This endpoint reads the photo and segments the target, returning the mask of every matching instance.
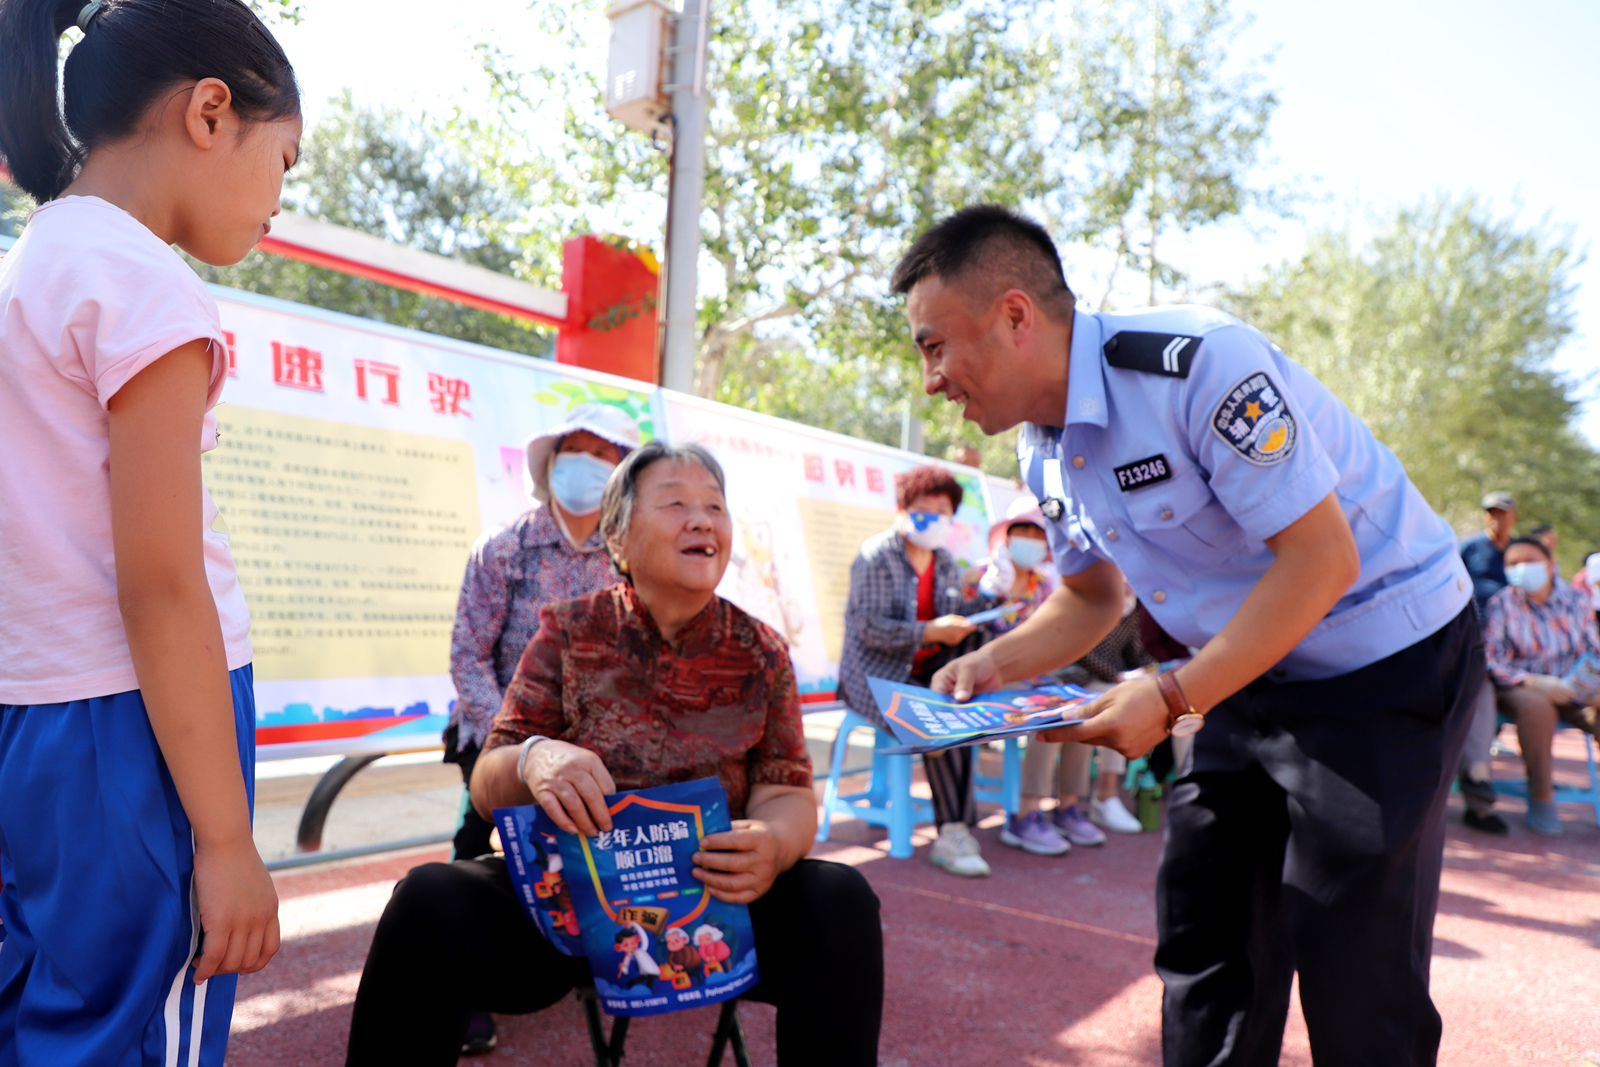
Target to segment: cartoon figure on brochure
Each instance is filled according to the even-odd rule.
[[[661,977],[661,968],[650,951],[650,937],[638,923],[631,923],[619,929],[615,935],[615,950],[622,955],[617,972],[617,984],[630,988],[643,983],[648,990],[653,990],[655,982]]]
[[[533,843],[543,862],[535,861],[535,865],[543,868],[540,880],[534,884],[535,895],[553,926],[575,937],[581,936],[575,909],[563,871],[563,859],[553,839],[541,840],[536,838]]]
[[[1016,697],[1009,703],[1020,710],[1002,713],[1002,718],[1008,725],[1019,725],[1029,722],[1053,717],[1058,709],[1080,702],[1078,698],[1054,693],[1035,693]]]

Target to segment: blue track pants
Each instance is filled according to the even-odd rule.
[[[141,694],[136,691],[58,704],[0,706],[0,914],[6,939],[0,945],[0,1067],[223,1067],[237,978],[228,974],[195,986],[192,965],[199,937],[193,882],[193,833],[151,728]],[[253,805],[255,715],[250,666],[230,672],[239,757]]]

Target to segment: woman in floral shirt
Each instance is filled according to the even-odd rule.
[[[537,802],[563,830],[593,836],[611,828],[607,794],[716,775],[727,792],[733,828],[702,840],[693,874],[716,899],[749,904],[762,979],[747,997],[776,1005],[778,1064],[875,1067],[883,990],[882,940],[877,897],[855,867],[805,858],[815,836],[816,804],[793,671],[782,637],[714,592],[727,566],[732,536],[721,469],[699,446],[670,447],[657,440],[627,457],[606,486],[600,532],[626,583],[543,609],[538,633],[522,657],[473,775],[472,796],[478,811]],[[399,883],[380,920],[355,1001],[347,1065],[455,1065],[470,1011],[533,1013],[561,1000],[589,976],[587,962],[562,955],[526,920],[502,856],[417,867]]]

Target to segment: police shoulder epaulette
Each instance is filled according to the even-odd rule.
[[[1104,352],[1107,362],[1114,367],[1181,378],[1187,378],[1194,353],[1199,347],[1201,339],[1195,336],[1165,333],[1134,331],[1122,331],[1111,337],[1104,345]]]

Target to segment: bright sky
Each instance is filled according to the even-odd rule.
[[[1294,182],[1318,196],[1297,219],[1262,237],[1235,227],[1195,238],[1184,264],[1200,280],[1235,281],[1295,253],[1307,227],[1350,224],[1359,226],[1431,195],[1478,195],[1498,212],[1570,230],[1578,248],[1600,254],[1600,129],[1592,114],[1600,95],[1600,67],[1592,55],[1600,34],[1600,5],[1586,0],[1526,0],[1512,8],[1480,0],[1352,0],[1332,7],[1289,0],[1235,0],[1234,10],[1256,18],[1238,46],[1241,53],[1278,50],[1266,73],[1281,102],[1271,127],[1270,164],[1260,175],[1261,183]],[[455,8],[428,0],[306,0],[306,22],[279,32],[307,90],[308,112],[346,85],[365,103],[427,108],[473,82],[472,41],[492,39],[511,52],[534,45],[535,19],[520,0],[478,0]],[[1576,377],[1600,369],[1600,257],[1576,272],[1579,335],[1562,350],[1558,365]],[[1600,445],[1600,402],[1585,411],[1584,432]]]

